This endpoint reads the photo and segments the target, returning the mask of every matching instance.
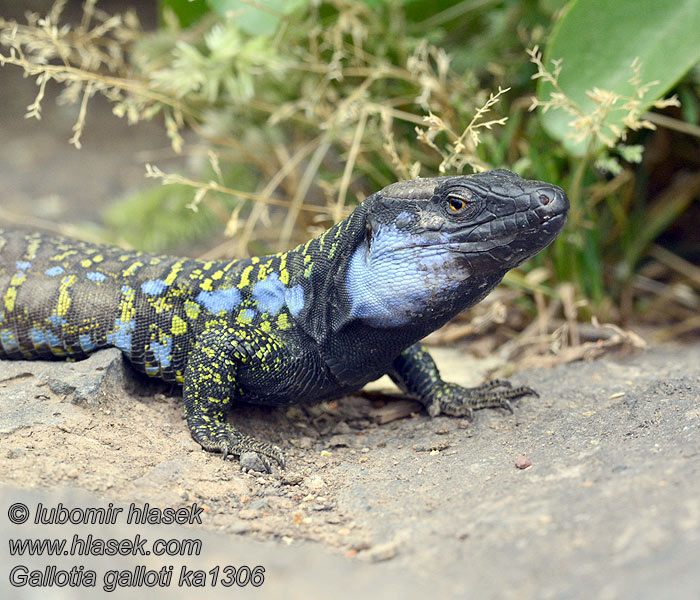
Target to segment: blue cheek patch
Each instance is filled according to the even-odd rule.
[[[197,296],[196,301],[207,309],[211,313],[217,315],[223,312],[232,312],[241,302],[241,292],[236,288],[222,290],[217,290],[212,292],[206,291],[201,291]]]
[[[55,266],[45,271],[45,275],[53,277],[57,276],[63,273],[64,269],[63,268],[59,266]]]
[[[31,263],[27,262],[20,261],[16,261],[16,268],[23,271],[27,270],[31,267]]]
[[[141,289],[144,294],[152,296],[157,296],[161,294],[167,288],[167,284],[161,280],[152,280],[144,282],[141,286]]]
[[[363,244],[352,253],[346,279],[346,287],[351,304],[350,317],[358,318],[375,327],[395,327],[407,324],[423,311],[431,301],[442,296],[444,292],[457,287],[466,276],[453,264],[450,250],[441,245],[428,246],[429,241],[405,233],[393,226],[383,226],[375,232],[371,245]],[[426,245],[420,246],[422,240]]]

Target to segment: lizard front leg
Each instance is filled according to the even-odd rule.
[[[184,378],[184,398],[188,423],[192,437],[207,451],[221,452],[224,459],[230,454],[238,456],[247,451],[256,452],[266,472],[271,472],[270,459],[275,460],[283,469],[286,463],[280,448],[241,433],[233,426],[224,421],[232,398],[244,399],[245,395],[243,387],[246,371],[269,369],[270,356],[278,347],[266,334],[251,327],[235,328],[222,324],[209,327],[198,338],[188,360]]]
[[[389,374],[393,381],[407,394],[418,399],[426,408],[431,417],[443,414],[472,418],[474,410],[496,407],[505,408],[513,412],[511,400],[529,394],[537,396],[536,392],[530,387],[524,386],[513,388],[508,381],[495,380],[474,388],[467,388],[456,384],[443,381],[433,359],[421,343],[417,343],[410,347],[395,359],[392,365],[392,370]]]

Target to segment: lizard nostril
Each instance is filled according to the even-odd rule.
[[[549,196],[545,194],[540,194],[539,196],[539,200],[541,204],[545,206],[549,204],[551,200]]]

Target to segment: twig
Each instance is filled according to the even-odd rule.
[[[338,198],[333,210],[332,215],[335,222],[339,221],[342,217],[348,188],[360,147],[364,132],[367,119],[367,112],[363,110],[358,121],[346,162],[338,194]]]

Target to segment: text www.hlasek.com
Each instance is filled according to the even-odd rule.
[[[158,556],[189,556],[201,554],[202,542],[198,539],[157,539],[151,544],[150,549],[145,548],[148,540],[138,534],[132,539],[107,539],[95,538],[91,535],[82,538],[77,535],[73,535],[70,545],[67,549],[68,539],[9,539],[9,546],[10,556],[61,556],[65,555],[78,556],[147,556],[152,554]]]

